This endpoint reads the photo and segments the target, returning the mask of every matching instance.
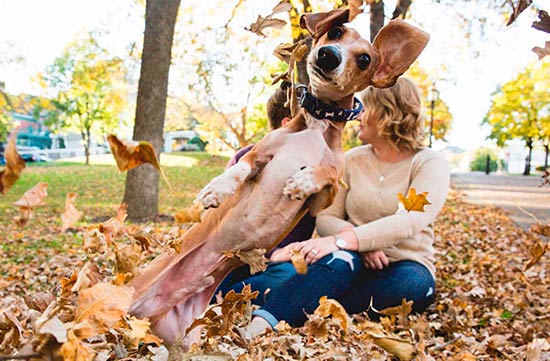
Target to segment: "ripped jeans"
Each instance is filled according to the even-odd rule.
[[[253,290],[260,290],[260,295],[254,303],[262,307],[254,311],[252,315],[262,317],[274,327],[281,319],[293,326],[301,326],[307,319],[306,314],[311,314],[318,307],[320,297],[324,296],[338,300],[350,314],[366,311],[371,303],[377,311],[388,307],[400,305],[403,298],[414,301],[413,312],[422,312],[433,302],[435,295],[435,281],[428,269],[419,263],[411,261],[400,261],[392,263],[380,271],[365,268],[358,253],[347,251],[336,251],[309,265],[307,274],[303,275],[297,274],[290,262],[270,263],[266,271],[235,283],[229,288],[220,287],[223,293],[233,288],[238,293],[245,284],[251,284]],[[369,316],[373,319],[377,319],[379,315],[369,309]]]

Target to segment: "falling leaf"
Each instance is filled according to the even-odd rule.
[[[75,321],[80,323],[86,322],[92,326],[97,334],[105,332],[116,324],[122,316],[126,314],[131,303],[132,299],[133,289],[126,287],[121,287],[108,283],[102,282],[80,292],[77,302],[77,308],[75,314]]]
[[[532,0],[517,0],[517,2],[515,5],[512,0],[509,2],[513,9],[513,11],[506,25],[508,26],[512,24],[523,11],[532,4]]]
[[[267,267],[268,259],[264,256],[265,252],[265,249],[251,249],[253,250],[245,251],[240,250],[232,251],[226,251],[222,252],[223,255],[229,258],[237,257],[244,263],[249,265],[250,269],[250,274],[254,274],[258,272],[263,272]]]
[[[537,241],[536,243],[529,248],[529,251],[531,255],[531,258],[526,262],[523,270],[524,272],[530,268],[538,262],[546,252],[548,247],[547,248],[547,243],[545,243]]]
[[[537,54],[539,60],[550,54],[550,41],[546,41],[545,44],[544,48],[538,47],[533,47],[532,50],[534,52]],[[549,177],[548,176],[548,169],[546,169],[545,174],[545,178]]]
[[[407,325],[407,317],[412,311],[413,301],[407,301],[403,297],[401,305],[392,307],[389,307],[379,311],[379,313],[386,316],[395,317],[399,320],[399,324],[403,326]]]
[[[127,216],[127,206],[124,202],[118,207],[116,216],[103,223],[99,227],[99,231],[103,234],[108,245],[112,243],[114,239],[119,232],[122,227],[125,220]]]
[[[98,265],[94,263],[90,262],[86,262],[82,268],[76,273],[76,279],[71,283],[72,285],[70,289],[71,292],[78,292],[84,289],[86,289],[94,285],[99,282],[101,276]]]
[[[304,257],[300,251],[296,250],[292,250],[291,259],[291,261],[298,274],[307,274],[308,267]]]
[[[350,321],[347,313],[344,307],[334,299],[329,299],[325,296],[322,296],[319,300],[319,305],[315,311],[314,310],[314,315],[324,318],[326,318],[330,316],[339,321],[340,324],[345,333],[347,333]]]
[[[194,202],[191,206],[178,212],[178,213],[174,214],[174,217],[177,223],[191,223],[189,222],[197,223],[201,223],[201,213],[204,209],[202,202]]]
[[[543,10],[539,10],[538,15],[538,16],[540,20],[538,21],[533,22],[532,27],[538,30],[548,33],[550,33],[550,16],[547,12]]]
[[[537,222],[537,223],[531,226],[530,229],[531,232],[541,235],[545,237],[550,238],[550,225],[544,225],[539,222]]]
[[[4,195],[18,179],[21,173],[26,166],[24,161],[22,157],[18,154],[16,146],[16,134],[17,133],[13,132],[10,137],[5,151],[5,155],[6,164],[5,169],[0,172],[0,193]]]
[[[74,192],[70,192],[66,194],[65,206],[65,210],[62,216],[62,223],[61,232],[64,232],[75,225],[81,217],[82,213],[75,208],[74,202],[78,194]]]
[[[410,188],[407,198],[402,193],[398,193],[398,198],[401,203],[408,212],[413,211],[424,212],[424,206],[431,204],[427,199],[428,192],[424,192],[417,195],[415,188]]]
[[[120,171],[126,171],[146,163],[153,165],[158,170],[160,170],[160,166],[157,159],[153,146],[148,141],[138,141],[140,142],[119,139],[113,135],[109,135],[107,139],[110,145],[110,148]]]
[[[45,200],[47,193],[48,184],[43,182],[39,182],[32,188],[24,193],[22,197],[17,201],[12,204],[20,208],[22,214],[21,219],[26,220],[32,218],[32,214],[33,210],[37,207],[45,204]]]
[[[288,12],[293,7],[289,2],[282,1],[273,8],[272,13],[266,16],[265,18],[259,15],[256,22],[252,23],[249,27],[245,29],[254,33],[261,36],[266,37],[266,36],[262,31],[268,28],[275,28],[280,29],[286,25],[286,21],[279,19],[273,18],[273,16],[279,13],[284,12]]]

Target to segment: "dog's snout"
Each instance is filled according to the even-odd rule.
[[[316,64],[318,67],[325,71],[331,71],[338,67],[342,61],[342,57],[339,50],[333,46],[324,46],[319,49]]]

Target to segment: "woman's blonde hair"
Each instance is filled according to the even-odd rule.
[[[378,133],[384,137],[390,145],[401,151],[404,150],[411,150],[415,151],[423,148],[424,132],[423,120],[421,112],[421,102],[419,92],[415,84],[410,80],[401,76],[393,87],[382,89],[369,87],[360,94],[361,99],[369,116],[375,115],[378,119]]]

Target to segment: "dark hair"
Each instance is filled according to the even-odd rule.
[[[287,90],[290,85],[291,84],[287,82],[283,82],[281,85],[269,99],[267,103],[267,114],[270,125],[272,129],[277,129],[281,127],[282,122],[283,118],[287,117],[291,117],[290,107],[285,107],[285,103],[287,102]]]

